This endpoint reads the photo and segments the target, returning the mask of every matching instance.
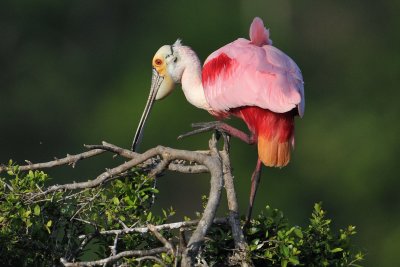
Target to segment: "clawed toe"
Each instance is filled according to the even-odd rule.
[[[192,123],[191,126],[196,129],[187,133],[178,136],[178,139],[180,139],[200,133],[207,132],[214,130],[217,132],[217,138],[219,138],[220,134],[225,135],[232,136],[237,138],[248,144],[254,144],[255,140],[253,135],[249,135],[239,130],[220,121],[212,121],[210,122],[209,122]]]
[[[183,134],[178,136],[178,140],[186,137],[201,133],[206,132],[213,130],[219,130],[219,128],[218,126],[222,123],[218,121],[212,121],[210,122],[205,122],[193,123],[190,125],[194,128],[198,128],[194,130]]]
[[[190,125],[194,128],[208,128],[210,127],[215,128],[222,123],[219,121],[212,121],[210,122],[203,122],[193,123]]]
[[[186,133],[184,134],[179,135],[177,139],[179,140],[180,139],[190,136],[201,133],[206,132],[207,132],[214,129],[214,127],[212,126],[208,126],[206,127],[200,128]]]

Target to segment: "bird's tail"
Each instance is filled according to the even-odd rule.
[[[294,116],[293,112],[281,113],[276,113],[269,111],[264,113],[263,118],[259,118],[263,121],[258,128],[258,153],[261,160],[266,166],[275,167],[284,167],[289,163],[290,159],[292,146],[294,145]]]
[[[259,134],[258,139],[258,151],[259,157],[263,164],[270,167],[283,167],[287,165],[290,161],[291,149],[291,145],[289,140],[287,140],[280,142],[278,138],[269,138],[263,134]]]
[[[267,166],[274,167],[284,167],[289,163],[290,159],[291,150],[294,144],[294,117],[298,112],[295,110],[283,113],[276,113],[269,110],[254,106],[247,106],[241,108],[229,110],[235,115],[242,118],[246,123],[250,131],[256,135],[258,139],[258,152],[260,160]]]

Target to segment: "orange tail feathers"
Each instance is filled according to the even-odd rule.
[[[271,167],[283,167],[287,165],[290,161],[291,149],[291,144],[290,139],[280,143],[279,138],[275,137],[269,138],[261,133],[258,137],[258,154],[260,159],[264,165]]]
[[[283,113],[276,113],[269,110],[253,106],[249,106],[230,111],[245,121],[248,127],[258,138],[258,152],[260,160],[267,166],[274,167],[284,167],[290,162],[291,150],[294,138],[294,118],[297,114],[297,110],[293,110]]]
[[[294,139],[294,116],[293,112],[279,113],[270,112],[270,113],[265,112],[264,114],[269,114],[264,117],[263,122],[258,129],[258,152],[260,160],[267,166],[274,167],[284,167],[289,163],[291,155],[291,150]]]

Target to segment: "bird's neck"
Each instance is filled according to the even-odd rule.
[[[182,85],[182,89],[187,100],[193,105],[199,108],[207,110],[212,110],[206,99],[202,83],[201,70],[201,66],[200,61],[196,54],[189,48],[184,54],[184,57],[182,58],[185,62],[185,68],[182,75],[181,81]]]

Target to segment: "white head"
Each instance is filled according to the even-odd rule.
[[[157,72],[152,74],[164,78],[158,90],[155,100],[162,99],[170,94],[173,90],[175,86],[175,83],[180,83],[185,66],[183,63],[179,53],[176,48],[181,47],[181,42],[179,39],[172,45],[165,45],[160,48],[155,54],[153,58],[152,63],[153,69]]]
[[[164,98],[172,92],[175,86],[175,83],[180,83],[185,68],[185,64],[182,64],[180,56],[175,48],[182,46],[179,39],[172,45],[164,45],[155,54],[152,61],[153,71],[152,80],[149,97],[134,138],[132,146],[132,150],[135,151],[142,136],[144,126],[149,113],[155,100],[159,100]]]

